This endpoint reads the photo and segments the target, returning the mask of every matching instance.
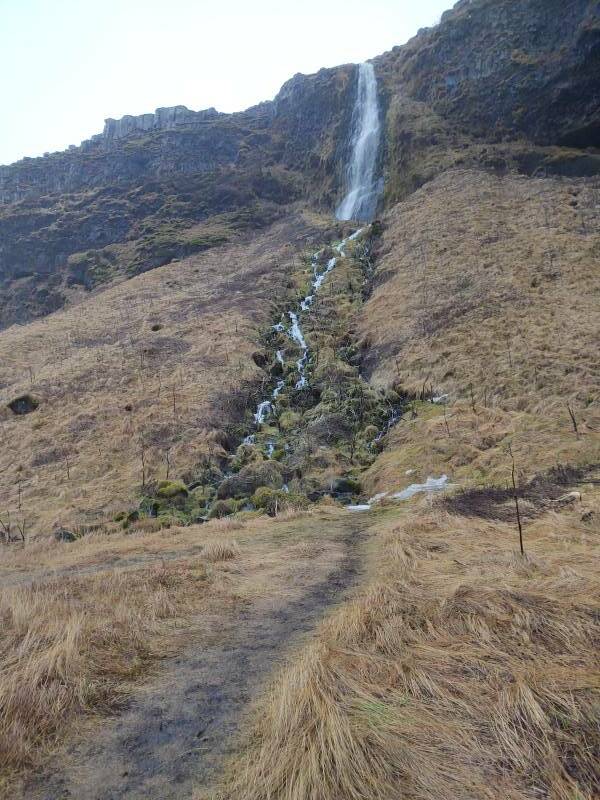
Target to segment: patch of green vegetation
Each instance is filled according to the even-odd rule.
[[[182,481],[171,481],[165,480],[159,482],[157,489],[157,496],[163,498],[173,498],[179,496],[188,497],[188,489]]]
[[[228,403],[239,420],[226,431],[224,446],[231,449],[231,442],[244,440],[231,455],[227,467],[202,468],[189,487],[179,481],[162,481],[149,494],[152,514],[161,517],[174,513],[181,525],[206,518],[214,519],[253,510],[272,515],[285,508],[305,508],[310,502],[329,495],[347,503],[361,496],[360,473],[372,464],[379,450],[379,433],[384,431],[390,417],[399,418],[407,400],[401,392],[375,389],[362,378],[360,372],[360,351],[353,335],[355,315],[367,295],[373,271],[370,256],[371,238],[367,236],[348,245],[348,253],[328,276],[313,307],[301,317],[310,356],[307,369],[308,384],[306,388],[297,388],[299,354],[287,334],[271,328],[263,336],[263,351],[267,354],[264,367],[277,363],[279,369],[271,371],[273,383],[284,380],[267,421],[256,432],[252,413],[265,394],[265,386],[228,398]],[[290,296],[278,313],[295,305],[299,285],[306,293],[306,275],[292,277],[289,288]],[[324,248],[321,254],[324,266],[331,251]],[[283,366],[276,359],[276,351],[285,353]],[[437,408],[424,404],[429,413],[440,413]],[[252,440],[244,439],[252,431]]]
[[[230,498],[228,499],[219,499],[214,502],[209,511],[208,515],[209,519],[219,519],[236,513],[239,509],[239,503],[235,500]]]
[[[298,493],[292,493],[279,489],[262,486],[258,488],[251,498],[252,505],[256,508],[264,511],[271,516],[275,516],[279,511],[290,508],[297,509],[303,509],[308,507],[310,503],[306,496]]]

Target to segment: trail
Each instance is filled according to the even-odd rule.
[[[235,734],[248,704],[264,686],[278,663],[303,641],[332,605],[344,599],[347,590],[356,582],[363,559],[360,548],[368,525],[363,519],[333,521],[326,540],[314,539],[319,551],[296,559],[280,556],[276,564],[259,565],[240,589],[245,598],[238,611],[217,610],[196,620],[197,633],[183,654],[166,662],[159,677],[135,695],[124,714],[101,723],[95,722],[65,754],[55,757],[51,769],[30,778],[23,788],[23,797],[39,800],[74,798],[78,800],[160,800],[191,798],[194,790],[207,786],[216,775],[223,760],[235,746]]]

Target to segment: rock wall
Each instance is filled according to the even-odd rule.
[[[509,137],[524,136],[537,144],[600,148],[600,0],[463,0],[444,16],[439,27],[423,31],[404,47],[397,48],[376,60],[378,67],[391,92],[400,88],[416,100],[426,102],[439,114],[474,135],[491,141]]]
[[[127,115],[118,120],[106,118],[103,133],[93,137],[91,141],[99,141],[108,146],[115,141],[136,134],[159,130],[166,130],[184,126],[196,126],[221,116],[214,108],[195,112],[184,106],[177,106],[173,107],[159,108],[154,112],[137,116]]]

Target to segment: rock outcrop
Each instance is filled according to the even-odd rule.
[[[90,143],[100,141],[106,146],[117,140],[134,134],[160,130],[168,130],[184,126],[191,127],[197,126],[221,116],[214,108],[195,112],[190,110],[185,106],[177,106],[173,107],[158,108],[155,112],[136,116],[126,115],[118,120],[106,118],[103,133],[91,138]],[[84,142],[82,146],[88,144]]]
[[[452,10],[445,13],[439,26],[423,31],[406,45],[395,49],[376,60],[392,93],[400,84],[413,99],[427,103],[439,114],[474,135],[490,141],[523,135],[537,144],[600,148],[600,1],[592,0],[462,0]]]

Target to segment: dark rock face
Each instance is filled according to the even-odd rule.
[[[194,112],[182,106],[106,122],[104,131],[77,148],[0,168],[0,328],[60,309],[74,289],[88,290],[120,276],[128,276],[220,244],[237,233],[267,226],[298,198],[332,211],[344,193],[357,74],[356,66],[348,65],[287,81],[275,99],[238,114],[220,114],[213,109]],[[421,31],[411,42],[375,59],[385,136],[379,165],[386,178],[385,204],[396,202],[450,166],[477,166],[486,169],[514,169],[530,173],[546,168],[567,175],[600,173],[600,0],[461,0],[436,28]]]
[[[378,62],[390,81],[402,83],[414,99],[428,103],[437,113],[475,135],[490,140],[521,134],[537,144],[600,148],[600,2],[595,0],[463,0],[444,16],[439,27],[422,32],[407,45],[382,56]]]
[[[322,71],[313,77],[297,76],[285,85],[276,99],[239,114],[225,115],[214,111],[192,112],[182,107],[159,109],[153,114],[106,121],[104,132],[75,148],[38,159],[27,159],[0,169],[0,328],[60,309],[72,287],[88,290],[121,275],[132,275],[222,243],[237,233],[258,229],[274,221],[304,193],[321,203],[330,204],[340,181],[341,148],[345,147],[351,110],[354,66]],[[212,217],[219,215],[218,231],[211,227]]]

